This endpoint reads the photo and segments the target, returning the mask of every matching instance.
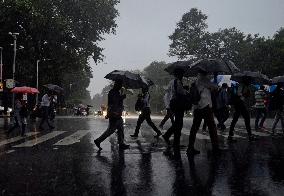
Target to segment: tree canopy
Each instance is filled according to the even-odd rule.
[[[12,61],[13,51],[10,45],[14,41],[8,32],[15,32],[19,33],[17,41],[17,45],[22,45],[25,49],[17,51],[16,80],[27,85],[35,86],[36,82],[36,61],[41,60],[39,66],[39,81],[40,85],[48,83],[55,83],[65,88],[68,97],[84,98],[90,94],[86,91],[92,76],[89,61],[90,56],[96,63],[102,60],[103,56],[102,52],[103,48],[99,47],[98,43],[103,40],[103,34],[115,33],[116,24],[115,19],[118,15],[115,5],[120,1],[116,0],[52,0],[48,1],[44,0],[6,0],[0,3],[0,46],[4,48],[3,54],[4,68],[4,78],[11,78],[12,72]],[[49,61],[43,61],[43,59],[52,59]]]

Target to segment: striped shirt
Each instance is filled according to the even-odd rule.
[[[264,90],[259,90],[255,92],[255,99],[256,103],[255,104],[255,108],[265,108],[265,100],[266,94]]]

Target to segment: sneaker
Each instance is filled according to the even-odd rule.
[[[163,129],[163,125],[159,125],[159,127],[162,131]]]
[[[131,137],[136,138],[138,137],[138,134],[134,134],[130,135]]]
[[[201,153],[200,152],[200,151],[197,150],[193,148],[188,148],[186,152],[187,156],[193,156]]]
[[[99,148],[99,151],[103,150],[102,149],[99,142],[96,140],[94,140],[95,145]]]
[[[228,142],[237,142],[237,140],[232,136],[228,136],[228,140],[227,138]]]
[[[165,135],[162,135],[163,138],[167,145],[170,146],[171,144],[169,138],[165,137]]]
[[[129,149],[130,147],[130,145],[124,144],[120,144],[119,147],[120,151],[121,150]]]

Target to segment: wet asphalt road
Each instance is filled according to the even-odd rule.
[[[128,136],[134,131],[136,119],[127,119],[125,129],[125,140],[131,146],[129,150],[119,151],[115,134],[102,144],[103,150],[99,155],[93,141],[107,126],[107,120],[96,118],[66,118],[62,117],[55,121],[56,129],[52,132],[46,131],[37,133],[36,127],[30,125],[29,137],[21,138],[16,130],[8,140],[3,129],[0,129],[0,189],[2,195],[32,195],[36,196],[47,195],[61,196],[114,195],[151,195],[155,196],[180,195],[284,195],[284,140],[281,133],[272,138],[267,131],[255,132],[259,141],[249,143],[246,138],[246,134],[242,122],[238,124],[236,131],[237,143],[228,144],[224,136],[220,135],[220,144],[225,150],[217,156],[211,152],[211,144],[207,133],[199,132],[196,143],[196,148],[202,152],[193,159],[188,159],[185,153],[186,147],[181,148],[181,157],[177,158],[163,153],[166,149],[166,145],[162,139],[157,140],[152,137],[154,133],[144,122],[138,139],[133,139]],[[186,146],[192,119],[186,119],[184,125],[181,144]],[[157,124],[161,121],[157,118],[153,121]],[[271,119],[266,126],[271,127]],[[165,129],[170,125],[166,124]],[[221,133],[226,136],[227,133]]]

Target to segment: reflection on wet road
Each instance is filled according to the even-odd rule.
[[[66,195],[70,196],[103,195],[202,195],[284,195],[284,139],[280,133],[275,137],[271,137],[268,132],[255,132],[259,139],[255,142],[249,143],[246,138],[246,133],[241,123],[236,130],[238,143],[228,144],[226,140],[227,132],[218,134],[224,151],[216,156],[211,150],[211,144],[207,133],[198,132],[196,147],[201,150],[201,154],[189,160],[185,153],[186,147],[182,147],[179,156],[166,151],[166,145],[162,139],[155,139],[151,130],[145,123],[142,127],[140,136],[136,140],[129,137],[135,127],[135,119],[128,119],[125,128],[125,140],[130,146],[130,150],[120,151],[117,145],[116,136],[114,135],[102,143],[103,150],[99,154],[92,141],[107,127],[107,121],[102,119],[88,118],[60,118],[55,121],[56,130],[52,132],[29,132],[25,138],[20,138],[16,132],[10,138],[6,137],[2,129],[0,133],[0,190],[3,195]],[[182,134],[181,145],[186,146],[187,144],[191,120],[186,120]],[[154,119],[155,124],[159,124],[159,119]],[[170,125],[166,124],[165,129]]]

